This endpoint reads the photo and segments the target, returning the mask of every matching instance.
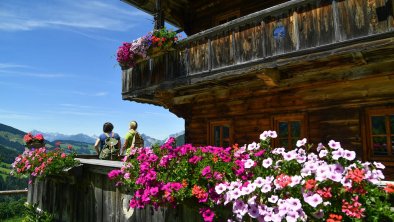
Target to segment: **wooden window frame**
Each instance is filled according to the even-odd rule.
[[[305,113],[293,113],[295,114],[290,114],[276,115],[272,117],[272,127],[277,133],[279,138],[279,122],[283,122],[300,121],[301,123],[301,129],[300,136],[300,137],[302,137],[297,139],[302,139],[307,137],[307,131],[308,127],[307,122],[308,124],[307,118],[307,114]],[[274,139],[272,144],[275,148],[279,146],[279,139]],[[291,136],[289,133],[288,140],[291,140]],[[293,149],[297,147],[284,147]]]
[[[233,142],[233,125],[231,120],[221,120],[219,121],[210,121],[208,127],[208,140],[210,145],[214,145],[214,127],[217,126],[227,126],[229,129],[229,138],[228,140],[229,146],[232,146]],[[220,137],[220,145],[222,148],[223,143],[222,132],[221,130]]]
[[[387,151],[388,155],[386,156],[374,156],[373,151],[372,128],[372,124],[371,117],[376,116],[385,116],[386,138],[386,142],[388,138],[388,144],[392,144],[393,142],[391,137],[394,137],[394,132],[391,132],[390,122],[387,117],[390,115],[394,115],[394,107],[380,107],[375,108],[372,108],[366,109],[365,116],[365,142],[366,140],[364,152],[366,153],[366,160],[380,161],[391,162],[390,166],[394,161],[394,150],[391,145],[387,145]]]

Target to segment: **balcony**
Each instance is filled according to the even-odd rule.
[[[223,81],[255,81],[256,77],[264,82],[266,87],[275,87],[281,84],[282,80],[292,78],[297,75],[291,72],[302,72],[308,69],[322,69],[322,67],[351,63],[356,66],[362,64],[388,59],[393,60],[394,54],[393,44],[394,38],[393,0],[384,1],[378,0],[336,0],[332,1],[300,0],[293,0],[249,15],[201,32],[186,38],[178,45],[177,49],[138,63],[134,68],[122,71],[122,93],[123,99],[160,105],[169,106],[163,99],[183,90],[188,87],[202,88],[223,83]],[[251,72],[254,78],[251,80]]]
[[[123,164],[119,161],[115,161],[92,159],[94,156],[85,155],[84,158],[77,158],[81,162],[81,166],[74,168],[72,173],[67,177],[49,177],[42,180],[35,180],[29,185],[28,189],[27,202],[31,204],[36,204],[39,209],[49,212],[54,216],[55,221],[68,222],[88,221],[103,222],[127,221],[140,222],[167,221],[202,221],[200,215],[191,206],[183,205],[176,208],[169,208],[159,207],[156,211],[153,206],[148,206],[143,209],[134,209],[129,207],[129,202],[132,197],[129,191],[115,186],[114,182],[108,179],[107,173],[114,169],[119,169]],[[0,192],[0,195],[8,193]]]

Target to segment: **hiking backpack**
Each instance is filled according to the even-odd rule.
[[[136,131],[134,135],[132,145],[130,145],[135,147],[133,148],[139,148],[144,147],[144,140],[140,134]]]
[[[106,136],[105,142],[103,147],[99,155],[99,157],[100,159],[109,160],[116,158],[119,152],[119,150],[116,145],[117,145],[118,141],[117,139],[113,138],[114,134],[113,133],[111,137],[107,134],[105,134]]]

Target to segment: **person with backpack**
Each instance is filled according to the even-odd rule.
[[[94,147],[100,159],[112,160],[113,159],[118,159],[119,153],[121,146],[121,141],[120,136],[116,133],[112,132],[114,127],[112,123],[108,122],[105,122],[103,126],[103,132],[96,141]]]
[[[142,137],[138,131],[137,132],[138,123],[135,121],[131,121],[129,125],[129,130],[126,134],[125,138],[125,142],[121,150],[121,154],[126,151],[126,155],[129,155],[131,151],[135,148],[139,148],[144,147],[144,141]]]

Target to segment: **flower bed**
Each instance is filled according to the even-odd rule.
[[[148,59],[150,56],[154,56],[158,53],[172,49],[178,41],[178,37],[176,33],[170,30],[164,29],[155,30],[142,37],[137,39],[130,43],[125,41],[118,49],[117,54],[117,60],[122,69],[125,69],[134,67],[136,63],[142,60]]]
[[[24,149],[26,150],[23,153],[17,157],[12,165],[13,169],[11,172],[12,175],[19,177],[29,177],[36,178],[40,179],[49,176],[56,176],[63,175],[65,170],[69,168],[74,167],[80,163],[74,159],[76,153],[72,151],[72,146],[68,146],[68,153],[64,152],[59,146],[52,150],[48,150],[45,146],[39,148]],[[40,139],[44,140],[41,134]],[[31,135],[30,133],[26,135]]]
[[[389,192],[393,192],[391,184],[385,190],[377,186],[379,181],[384,178],[382,173],[383,165],[376,162],[372,163],[355,160],[355,152],[343,149],[338,141],[330,141],[327,146],[319,144],[316,149],[306,143],[306,138],[297,142],[297,149],[291,150],[270,147],[270,140],[278,135],[273,131],[267,131],[260,135],[261,143],[253,143],[240,147],[236,145],[227,148],[207,146],[203,147],[194,147],[189,144],[178,147],[174,147],[174,139],[170,138],[163,146],[137,149],[123,159],[124,165],[120,170],[111,171],[108,175],[110,179],[116,181],[116,186],[122,186],[134,194],[129,207],[143,209],[146,205],[175,207],[177,205],[192,201],[199,211],[205,221],[227,218],[231,221],[255,220],[260,221],[305,221],[309,220],[338,221],[346,221],[362,219],[380,220],[394,218],[394,214],[390,209],[390,205],[388,201]]]

